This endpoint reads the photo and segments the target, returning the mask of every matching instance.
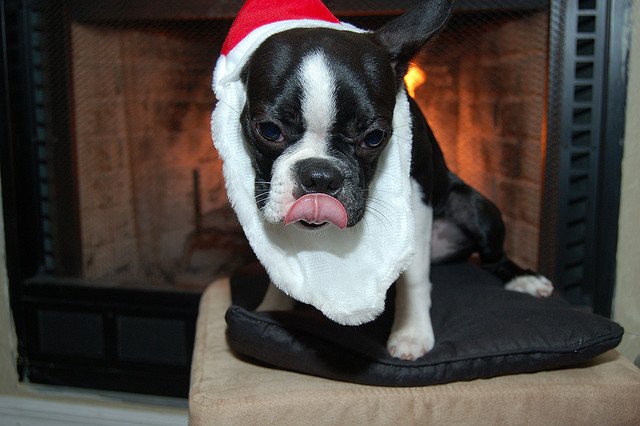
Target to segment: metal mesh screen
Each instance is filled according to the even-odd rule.
[[[170,19],[168,4],[143,2],[107,2],[93,9],[82,2],[44,8],[44,25],[40,32],[44,76],[43,100],[49,110],[42,148],[43,178],[58,180],[46,190],[56,205],[50,207],[47,269],[54,273],[71,274],[88,280],[199,286],[249,260],[251,254],[226,200],[220,162],[209,138],[209,115],[215,100],[210,89],[211,70],[238,2],[210,6],[217,16],[198,17],[202,6],[195,2],[191,13],[184,5]],[[507,224],[507,251],[525,266],[536,268],[538,252],[548,33],[548,8],[514,1],[509,8],[491,6],[503,2],[462,2],[445,31],[414,61],[424,81],[411,89],[437,136],[451,168],[501,207]],[[327,2],[342,20],[373,30],[414,2]],[[64,267],[70,249],[78,253],[75,265]],[[55,94],[65,92],[62,103]]]

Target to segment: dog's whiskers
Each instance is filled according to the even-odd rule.
[[[394,126],[393,125],[393,130],[403,128],[410,127],[411,125],[411,123],[407,123],[405,124]]]
[[[409,143],[412,143],[412,139],[411,138],[407,138],[398,136],[395,136],[398,140],[403,141],[405,141]]]
[[[396,133],[394,131],[393,137],[394,137],[402,141],[405,141],[412,142],[412,139],[410,138],[402,137]],[[412,126],[411,123],[406,123],[408,124],[396,125],[398,126],[393,126],[393,130],[395,130],[410,127]]]
[[[266,201],[269,197],[269,191],[267,191],[265,192],[259,193],[254,196],[255,201],[259,204],[264,201]]]
[[[222,103],[228,107],[238,115],[238,117],[241,115],[240,111],[236,110],[234,106],[227,102],[222,99],[217,99],[217,101]]]
[[[369,199],[374,202],[381,207],[386,209],[387,211],[393,215],[397,214],[398,210],[390,203],[385,200],[375,197],[370,197]]]
[[[389,225],[388,221],[382,220],[382,219],[379,214],[377,214],[372,210],[368,212],[368,216],[365,216],[362,221],[364,224],[366,228],[366,232],[374,232],[370,229],[373,225],[372,220],[373,219],[383,225],[385,229],[389,229],[388,226]]]
[[[371,195],[371,191],[368,187],[365,191],[365,194],[369,200],[373,201],[390,210],[392,214],[397,214],[398,212],[396,208],[390,203],[384,199]],[[377,191],[395,195],[397,197],[397,193],[394,191],[389,191],[381,189],[377,189]]]
[[[392,228],[392,223],[388,216],[385,214],[385,210],[394,213],[390,210],[396,210],[394,209],[390,209],[388,205],[386,205],[378,200],[374,199],[370,199],[371,202],[367,204],[366,211],[369,215],[365,215],[365,223],[367,223],[366,220],[369,216],[374,218],[387,229]]]

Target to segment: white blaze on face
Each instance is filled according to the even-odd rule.
[[[298,79],[303,90],[302,99],[302,112],[307,128],[307,132],[311,132],[319,138],[325,140],[328,136],[336,117],[336,84],[334,75],[328,66],[326,58],[322,52],[315,52],[305,57],[302,62]]]
[[[302,139],[286,149],[274,163],[272,172],[269,196],[264,208],[265,219],[270,222],[277,223],[283,220],[288,209],[295,201],[293,193],[297,180],[293,171],[294,164],[301,160],[309,158],[328,158],[327,147],[332,127],[335,121],[337,111],[336,100],[336,81],[325,56],[322,52],[318,51],[305,56],[302,60],[295,77],[298,81],[302,90],[301,103],[302,115],[306,129]]]

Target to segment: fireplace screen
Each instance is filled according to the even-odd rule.
[[[209,121],[214,100],[211,88],[211,74],[217,47],[225,34],[226,25],[215,21],[211,23],[173,23],[126,25],[119,23],[104,25],[72,23],[70,37],[74,140],[73,153],[77,175],[81,264],[79,273],[83,279],[123,282],[161,283],[180,287],[205,286],[218,276],[227,275],[236,267],[250,260],[251,252],[226,198],[220,160],[212,146]]]
[[[502,212],[507,228],[506,251],[514,260],[528,268],[537,269],[538,263],[540,213],[545,131],[546,74],[548,51],[548,9],[523,13],[479,14],[462,14],[454,16],[444,32],[415,62],[415,66],[409,74],[410,86],[416,85],[413,96],[425,114],[442,149],[449,168],[498,205]]]
[[[220,160],[211,142],[209,119],[215,102],[210,79],[222,41],[241,2],[59,1],[7,1],[2,10],[9,62],[3,70],[8,80],[11,150],[3,152],[3,189],[12,302],[20,343],[19,367],[22,377],[32,381],[174,395],[186,394],[193,331],[199,294],[206,285],[255,259],[226,197]],[[506,252],[524,267],[542,270],[554,278],[564,278],[567,247],[583,251],[583,262],[595,244],[586,237],[598,221],[567,217],[559,202],[566,197],[564,179],[579,190],[590,182],[570,169],[563,171],[564,149],[569,150],[568,164],[602,167],[591,155],[598,138],[588,125],[599,116],[589,102],[600,103],[596,57],[603,56],[608,2],[601,0],[560,2],[504,0],[459,0],[447,27],[414,61],[404,81],[433,128],[450,168],[500,207],[507,227]],[[336,1],[326,3],[341,19],[372,30],[416,2]],[[565,225],[583,226],[578,243],[555,236]],[[581,295],[595,293],[583,285],[589,274],[584,272],[574,281],[579,291],[578,303],[592,303]],[[577,151],[561,133],[572,125]],[[50,339],[66,330],[77,332],[81,337]],[[582,214],[598,211],[598,205],[588,201]],[[567,84],[566,70],[574,71],[575,87]],[[576,59],[576,65],[566,66],[568,57]],[[566,102],[573,113],[563,113]],[[577,120],[566,125],[564,116]]]
[[[227,30],[226,22],[108,22],[71,22],[69,36],[72,141],[66,169],[75,171],[79,265],[76,272],[84,280],[200,288],[251,259],[251,253],[226,199],[220,161],[212,146],[209,125],[210,113],[215,101],[209,85],[218,47]],[[452,169],[501,207],[508,227],[507,252],[522,264],[534,270],[537,266],[541,191],[548,34],[548,10],[520,12],[459,14],[450,21],[447,29],[415,62],[408,79],[412,95],[424,111]],[[54,272],[57,268],[56,235],[52,235],[51,251],[47,251],[47,266]],[[359,26],[379,26],[381,18],[351,17]]]

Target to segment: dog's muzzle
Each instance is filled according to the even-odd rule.
[[[300,191],[304,194],[297,199],[288,210],[285,216],[285,225],[296,222],[300,222],[305,225],[316,226],[331,223],[341,229],[347,227],[348,217],[345,207],[336,197],[341,190],[344,182],[344,175],[327,159],[310,158],[297,162],[296,167]]]

